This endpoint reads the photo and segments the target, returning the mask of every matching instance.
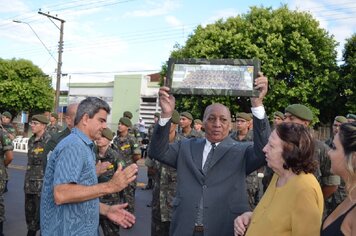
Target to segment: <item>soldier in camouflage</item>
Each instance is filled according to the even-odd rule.
[[[129,129],[129,134],[137,139],[141,139],[140,134],[138,130],[138,127],[134,126],[131,126]],[[126,111],[123,113],[123,117],[125,117],[129,119],[131,122],[133,115],[130,111]]]
[[[105,128],[102,132],[102,137],[96,140],[96,147],[97,147],[95,152],[96,156],[96,162],[110,162],[111,164],[107,169],[107,171],[98,177],[98,182],[103,183],[108,181],[112,178],[118,167],[121,163],[122,168],[126,166],[126,165],[123,157],[119,155],[119,153],[111,147],[110,143],[113,138],[113,132],[109,128]],[[120,226],[114,223],[104,216],[100,215],[100,219],[99,222],[103,232],[105,236],[112,236],[119,235]],[[120,194],[121,193],[117,192],[100,197],[100,202],[109,205],[113,205],[121,203],[123,199],[120,199]]]
[[[3,194],[5,188],[6,178],[6,167],[10,164],[13,159],[13,145],[11,140],[8,136],[6,132],[3,128],[0,128],[0,236],[3,236],[3,223],[5,220],[5,210]]]
[[[118,135],[114,138],[113,142],[113,146],[115,150],[116,150],[123,156],[126,163],[128,165],[135,163],[140,159],[141,150],[140,149],[136,139],[129,134],[129,128],[133,126],[131,122],[127,117],[123,117],[119,119],[118,130]],[[137,182],[135,179],[134,181],[130,183],[128,187],[123,190],[123,194],[124,202],[128,202],[128,211],[134,214],[135,198],[135,193]]]
[[[64,119],[66,124],[66,128],[63,130],[51,136],[51,139],[46,143],[45,147],[44,154],[46,157],[43,161],[43,169],[45,173],[45,170],[47,165],[47,161],[50,155],[53,151],[59,142],[66,137],[71,133],[71,130],[74,126],[74,121],[78,105],[78,103],[72,103],[67,106],[66,112],[64,116]]]
[[[2,114],[1,118],[1,122],[0,122],[3,129],[3,130],[10,139],[12,142],[15,138],[17,133],[15,128],[12,124],[11,122],[12,116],[10,112],[6,111]],[[8,186],[9,177],[7,168],[5,168],[6,178],[4,192],[7,192],[8,191],[7,184]]]
[[[199,133],[192,128],[193,116],[188,112],[182,112],[180,115],[180,120],[179,124],[180,128],[180,134],[187,138],[199,137],[203,137],[202,134]]]
[[[169,234],[170,224],[172,216],[173,206],[173,199],[175,196],[176,191],[177,175],[176,170],[173,168],[157,161],[154,161],[154,168],[156,169],[154,178],[156,183],[154,186],[152,194],[152,206],[151,229],[151,236],[168,236]],[[185,138],[176,132],[177,125],[179,124],[179,113],[176,111],[174,111],[171,119],[172,123],[171,124],[169,137],[170,143],[177,142]]]
[[[251,116],[244,112],[240,112],[242,113],[237,113],[236,118],[236,125],[237,131],[231,134],[230,137],[235,140],[241,142],[252,142],[253,140],[253,133],[251,129],[250,131],[250,124],[252,120]],[[256,195],[258,195],[259,191],[259,182],[257,174],[257,171],[254,171],[246,177],[246,184],[250,208],[253,210],[256,206],[258,202],[258,196],[256,199]]]
[[[316,173],[314,173],[317,179],[320,184],[323,194],[324,199],[330,198],[337,189],[340,184],[340,177],[331,173],[331,162],[329,158],[327,153],[329,149],[327,145],[319,140],[315,140],[315,151],[314,158],[319,162],[319,167]],[[301,124],[307,127],[309,126],[313,118],[313,114],[311,110],[305,106],[300,104],[293,104],[288,106],[285,110],[285,115],[284,122],[291,122]],[[327,212],[325,208],[323,216],[325,217]],[[325,201],[324,208],[327,204]]]
[[[154,185],[154,181],[155,169],[153,166],[153,160],[152,160],[149,158],[148,157],[145,161],[145,165],[147,166],[147,172],[148,182],[146,186],[143,190],[147,190],[152,189]],[[160,113],[158,112],[157,111],[154,115],[154,124],[151,124],[148,129],[147,138],[149,141],[150,142],[155,124],[157,123],[160,117]],[[148,152],[148,150],[145,151]],[[149,204],[148,206],[150,206]]]
[[[12,116],[11,113],[6,111],[6,112],[3,113],[1,117],[2,122],[1,123],[4,130],[7,134],[10,139],[13,140],[15,139],[17,133],[15,128],[11,123]]]
[[[341,178],[340,183],[340,184],[335,192],[327,199],[325,199],[325,210],[326,210],[325,214],[326,216],[330,214],[346,197],[347,196],[345,183]],[[337,116],[334,118],[333,127],[333,135],[327,140],[324,142],[331,148],[333,148],[333,139],[339,130],[340,125],[343,123],[347,123],[348,121],[346,117],[342,116]]]
[[[51,113],[50,118],[50,122],[48,126],[47,127],[47,132],[51,135],[53,135],[57,133],[62,130],[62,128],[58,123],[58,114],[56,113]]]
[[[43,166],[42,161],[47,158],[44,154],[44,148],[47,141],[51,138],[50,134],[46,132],[46,126],[49,122],[47,117],[43,115],[34,115],[30,124],[33,135],[30,138],[28,144],[28,160],[27,169],[25,175],[24,189],[25,195],[25,212],[26,220],[28,231],[27,236],[35,236],[37,231],[40,230],[40,199],[43,180],[44,175],[43,170]]]
[[[205,133],[202,129],[203,123],[200,119],[195,119],[194,122],[194,129],[200,136],[201,137],[205,137]]]

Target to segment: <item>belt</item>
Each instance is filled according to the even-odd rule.
[[[196,225],[194,228],[194,232],[204,232],[204,228],[203,225]]]

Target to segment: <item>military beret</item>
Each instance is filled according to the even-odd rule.
[[[154,113],[154,117],[160,118],[160,114],[161,113],[158,112]]]
[[[356,115],[354,114],[347,114],[346,118],[349,119],[355,119],[356,121]]]
[[[348,122],[347,118],[343,116],[336,116],[334,120],[340,123],[344,123]]]
[[[47,116],[39,114],[37,115],[32,116],[32,121],[37,121],[43,124],[48,124],[49,122],[48,118],[47,117]]]
[[[313,115],[311,110],[307,107],[301,104],[291,104],[293,105],[289,105],[285,110],[286,114],[287,112],[303,120],[310,121],[313,119]]]
[[[192,117],[191,113],[187,112],[183,112],[179,115],[182,116],[183,116],[189,119],[189,120],[193,120],[193,115]]]
[[[246,120],[246,121],[250,121],[252,119],[250,115],[249,114],[244,112],[241,112],[236,114],[236,118],[240,118]]]
[[[11,113],[7,111],[6,111],[1,115],[10,119],[12,118],[12,117]]]
[[[104,130],[103,128],[102,135],[102,136],[106,138],[111,141],[112,139],[113,141],[113,133],[109,128],[105,128]]]
[[[56,113],[51,113],[51,116],[57,119],[58,121],[58,114]]]
[[[199,119],[195,119],[194,122],[196,124],[201,124],[202,126],[203,122]]]
[[[127,118],[132,119],[133,115],[130,111],[126,111],[122,114],[124,115],[122,116]]]
[[[276,111],[275,113],[274,111],[274,116],[281,117],[279,118],[284,119],[284,114],[282,112],[278,111]]]
[[[131,120],[127,117],[123,117],[121,118],[120,118],[119,122],[124,125],[128,127],[132,127],[132,125]]]
[[[180,119],[180,115],[179,115],[178,111],[174,110],[174,113],[173,111],[171,119],[172,123],[177,124],[179,124]]]

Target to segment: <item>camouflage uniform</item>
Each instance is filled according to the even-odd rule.
[[[11,140],[5,132],[4,130],[0,129],[0,223],[4,222],[5,218],[5,209],[3,196],[3,192],[5,187],[6,177],[6,170],[5,165],[4,163],[5,159],[4,155],[6,151],[12,151],[13,149],[13,145]]]
[[[154,180],[156,184],[154,185],[152,195],[152,208],[151,231],[151,236],[162,236],[169,235],[170,222],[172,217],[173,207],[173,200],[175,196],[176,192],[177,176],[176,169],[169,166],[161,163],[157,161],[154,161],[154,167],[157,171],[155,173]],[[174,142],[177,142],[185,138],[183,136],[176,133],[176,136]]]
[[[246,182],[248,197],[250,208],[253,209],[255,208],[258,202],[258,197],[256,197],[259,193],[259,185],[258,172],[256,171],[254,171],[247,176],[246,177]],[[253,141],[253,133],[251,129],[242,140],[239,140],[238,137],[238,133],[236,132],[233,133],[229,136],[233,139],[240,142],[249,142]]]
[[[15,127],[11,124],[3,124],[2,126],[5,130],[5,132],[11,135],[15,138],[16,136],[16,131]]]
[[[122,156],[119,155],[119,153],[109,146],[104,156],[102,158],[99,154],[98,150],[96,150],[96,161],[106,162],[107,161],[112,164],[108,171],[98,177],[98,182],[101,183],[109,181],[113,176],[120,163],[125,168],[125,162]],[[115,224],[104,216],[100,216],[100,225],[102,229],[105,236],[110,236],[119,235],[119,229],[120,229],[119,225]],[[100,197],[100,202],[109,205],[113,205],[121,203],[120,194],[119,192],[110,194]]]
[[[67,128],[51,136],[51,137],[48,141],[45,146],[44,155],[46,158],[42,160],[43,167],[44,173],[47,165],[47,161],[51,153],[60,141],[66,137],[71,133],[71,131],[67,126]]]
[[[152,164],[154,161],[149,158],[148,157],[145,161],[145,165],[147,166],[147,172],[148,182],[146,187],[144,188],[147,189],[152,189],[155,183],[154,179],[155,171],[156,171]],[[156,124],[151,124],[148,129],[147,136],[147,138],[149,141],[150,142],[153,132],[155,125]],[[147,144],[147,148],[146,153],[148,153],[149,144],[148,146]]]
[[[14,140],[17,134],[15,127],[10,123],[8,124],[3,124],[2,126],[4,130],[6,135],[9,137],[11,141]],[[5,187],[4,191],[7,192],[7,185],[9,180],[9,176],[7,166],[5,169],[6,178],[5,176],[6,183],[5,181]]]
[[[196,137],[205,137],[205,132],[201,130],[199,131],[197,131],[195,130],[198,136]]]
[[[191,132],[190,133],[186,135],[182,133],[182,131],[178,133],[180,134],[186,138],[200,138],[204,137],[202,134],[202,133],[195,131],[197,130],[191,129]]]
[[[140,155],[141,151],[137,142],[135,138],[130,135],[128,135],[125,137],[116,136],[113,141],[113,145],[114,149],[118,151],[124,158],[125,161],[127,165],[129,165],[135,162],[135,160],[133,160],[133,155],[137,154]],[[132,213],[134,213],[135,200],[135,192],[137,183],[137,179],[136,181],[131,182],[128,187],[123,190],[123,194],[124,202],[128,202],[128,210]]]
[[[345,183],[340,177],[340,183],[336,191],[327,199],[325,199],[325,206],[324,217],[330,214],[346,197],[347,196],[345,187]],[[332,147],[333,137],[324,142],[327,145],[331,148]],[[329,158],[327,158],[326,164],[323,165],[325,165],[325,169],[331,168],[331,163]],[[330,184],[334,183],[334,186],[337,180],[336,181],[334,177],[332,180],[335,181]]]
[[[28,230],[34,231],[38,231],[40,228],[40,215],[39,211],[40,207],[40,198],[43,180],[44,175],[43,170],[43,166],[42,162],[46,157],[44,154],[44,148],[47,141],[51,138],[50,134],[45,131],[43,135],[37,140],[35,140],[35,134],[30,138],[28,144],[28,161],[27,168],[25,176],[24,188],[25,196],[25,213]]]
[[[53,125],[49,124],[46,129],[47,132],[51,135],[53,135],[61,131],[62,129],[62,127],[61,126],[57,124]]]
[[[319,164],[319,167],[316,172],[315,175],[322,189],[323,189],[324,186],[329,186],[333,185],[337,186],[340,185],[340,177],[331,173],[331,163],[330,159],[327,154],[329,149],[327,145],[319,140],[315,140],[315,157]],[[332,206],[331,207],[329,203],[331,200],[330,196],[328,199],[324,199],[324,210],[323,217],[326,217],[328,212]]]

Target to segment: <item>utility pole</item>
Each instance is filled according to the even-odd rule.
[[[59,18],[40,11],[37,13],[59,21],[61,22],[60,29],[59,27],[60,32],[60,36],[58,50],[57,72],[56,90],[55,99],[55,106],[54,111],[57,112],[58,112],[59,104],[60,88],[61,74],[62,60],[63,46],[63,33],[65,20]]]

